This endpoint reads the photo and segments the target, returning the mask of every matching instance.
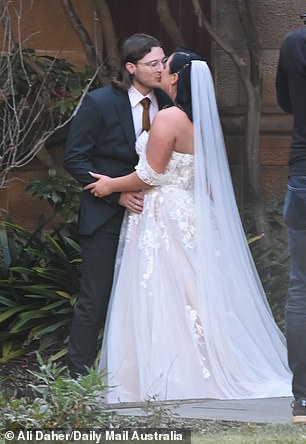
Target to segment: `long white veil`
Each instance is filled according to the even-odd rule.
[[[223,387],[228,387],[228,396],[237,391],[234,386],[235,374],[228,375],[226,371],[228,367],[224,359],[230,355],[237,368],[237,374],[248,374],[250,381],[256,379],[252,377],[252,368],[258,377],[258,367],[262,368],[262,375],[267,376],[271,371],[283,378],[289,376],[285,340],[275,323],[249,249],[240,218],[236,203],[216,101],[212,77],[206,62],[194,60],[191,67],[192,109],[194,125],[195,147],[195,197],[197,248],[197,291],[200,296],[201,315],[207,351],[211,358],[209,362],[214,365],[213,373]]]

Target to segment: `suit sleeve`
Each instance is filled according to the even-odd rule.
[[[95,102],[87,95],[84,99],[76,114],[72,120],[69,131],[64,154],[64,167],[83,187],[93,181],[92,177],[87,173],[90,171],[94,171],[94,166],[92,160],[94,156],[94,150],[99,136],[99,132],[102,124],[101,119],[101,115]]]
[[[276,79],[276,89],[277,101],[279,105],[284,111],[288,113],[292,113],[292,106],[291,102],[287,70],[284,61],[284,53],[282,48],[281,50],[277,68]]]
[[[89,171],[93,172],[97,172],[93,163],[96,145],[100,135],[103,119],[99,108],[94,100],[86,94],[80,107],[72,120],[67,139],[64,156],[64,167],[83,187],[95,180],[90,176]],[[102,199],[112,206],[117,206],[121,193],[114,193]],[[89,191],[84,192],[89,193]]]

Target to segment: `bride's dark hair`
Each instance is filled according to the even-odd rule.
[[[175,48],[173,55],[169,65],[169,69],[170,73],[177,73],[179,77],[178,80],[177,94],[176,98],[175,103],[183,109],[186,113],[192,122],[192,104],[191,91],[190,78],[191,60],[205,60],[198,54],[193,52],[188,49],[184,48]]]

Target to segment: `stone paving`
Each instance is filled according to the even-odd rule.
[[[185,400],[173,402],[164,402],[163,404],[172,412],[186,418],[197,418],[211,420],[223,420],[256,423],[260,423],[283,424],[290,423],[292,418],[290,404],[293,398],[289,397],[282,397],[280,398],[250,399],[238,400],[220,400],[212,399],[190,400]],[[129,415],[138,416],[146,414],[141,404],[125,403],[120,404],[114,404],[112,410],[114,410],[120,415]]]

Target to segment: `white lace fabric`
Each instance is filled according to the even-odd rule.
[[[146,156],[146,145],[148,137],[148,132],[144,131],[137,140],[136,149],[139,155],[139,161],[135,169],[139,178],[144,182],[149,185],[156,186],[163,184],[167,181],[167,174],[169,171],[169,164],[165,172],[166,173],[158,173],[154,171],[147,161]]]
[[[122,226],[111,298],[104,335],[101,358],[99,366],[108,372],[104,382],[111,387],[106,398],[108,402],[129,401],[142,401],[149,398],[164,400],[203,398],[234,399],[286,396],[291,396],[291,375],[287,365],[285,340],[275,323],[250,254],[236,206],[214,94],[212,81],[208,67],[202,62],[192,62],[193,110],[195,133],[195,156],[173,152],[164,174],[158,174],[149,165],[146,158],[147,133],[142,134],[136,144],[140,159],[136,171],[140,178],[153,187],[144,192],[144,207],[141,215],[127,212]]]
[[[146,146],[148,138],[148,134],[145,130],[137,140],[136,150],[139,155],[139,161],[135,168],[136,171],[139,178],[149,185],[156,186],[166,184],[175,186],[177,188],[190,188],[190,184],[193,179],[193,169],[191,170],[192,176],[190,180],[190,173],[185,178],[183,175],[179,176],[180,169],[184,170],[181,172],[184,173],[185,166],[189,167],[190,164],[193,164],[193,155],[175,152],[173,152],[164,173],[157,173],[148,163],[146,155]]]

